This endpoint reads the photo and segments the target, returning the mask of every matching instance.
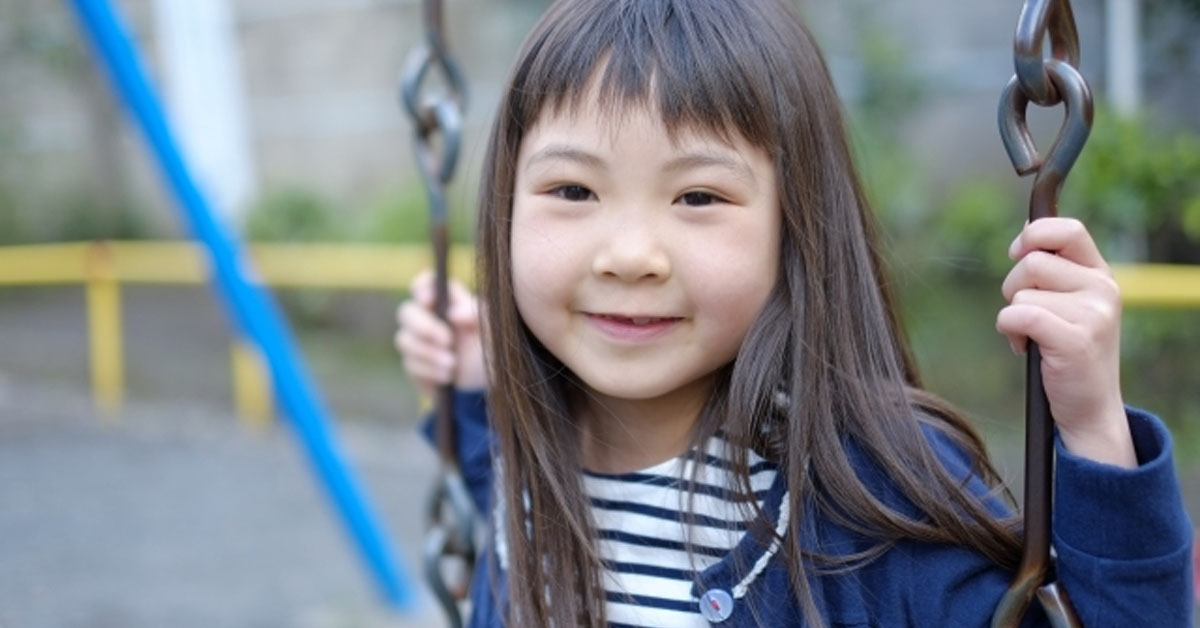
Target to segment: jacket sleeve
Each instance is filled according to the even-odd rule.
[[[1172,460],[1169,433],[1158,419],[1139,410],[1127,411],[1140,465],[1134,469],[1123,469],[1074,456],[1057,443],[1053,543],[1057,555],[1055,580],[1066,590],[1084,627],[1091,628],[1150,626],[1157,628],[1192,627],[1193,602],[1191,551],[1193,533],[1183,503]],[[964,548],[904,542],[890,551],[890,569],[906,572],[897,603],[904,608],[909,625],[987,626],[1011,576],[982,556]],[[1050,625],[1035,600],[1022,626]]]
[[[487,515],[490,511],[493,492],[493,462],[494,440],[487,414],[485,393],[481,391],[456,391],[453,397],[453,416],[457,439],[457,458],[463,478],[478,512]],[[421,431],[431,444],[436,442],[433,435],[434,416],[430,415],[422,422]]]
[[[1194,600],[1191,560],[1193,531],[1184,507],[1172,457],[1170,435],[1157,417],[1132,409],[1127,413],[1140,466],[1129,470],[1094,462],[1071,454],[1058,443],[1054,521],[1053,527],[1058,579],[1070,594],[1083,625],[1090,627],[1119,626],[1190,627]]]

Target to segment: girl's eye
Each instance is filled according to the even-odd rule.
[[[584,186],[575,184],[560,186],[551,190],[551,194],[567,201],[576,202],[580,202],[590,200],[594,198],[592,191]]]
[[[722,200],[712,193],[700,191],[693,191],[685,193],[678,198],[676,201],[688,206],[705,206],[720,202]]]

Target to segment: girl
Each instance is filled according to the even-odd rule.
[[[478,278],[483,313],[461,286],[454,290],[450,329],[430,316],[431,285],[422,277],[401,309],[397,342],[411,376],[424,385],[455,382],[463,470],[481,509],[492,516],[494,544],[475,575],[472,626],[986,626],[1019,555],[1018,528],[978,437],[956,411],[921,389],[880,267],[869,210],[851,162],[837,97],[814,41],[782,0],[561,0],[552,6],[523,45],[491,134],[480,201]],[[1173,474],[1166,431],[1155,417],[1123,408],[1118,375],[1119,296],[1102,257],[1078,221],[1047,219],[1028,225],[1016,238],[997,326],[1019,352],[1030,337],[1043,349],[1045,383],[1060,436],[1056,517],[1057,578],[1070,593],[1086,626],[1190,626],[1189,529]]]

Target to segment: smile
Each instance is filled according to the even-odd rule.
[[[632,341],[642,341],[651,340],[666,334],[677,326],[684,319],[680,317],[667,317],[586,313],[587,318],[604,335],[617,340]]]

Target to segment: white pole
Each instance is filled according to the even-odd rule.
[[[1117,114],[1130,115],[1136,112],[1141,104],[1140,65],[1140,0],[1106,0],[1105,17],[1106,21],[1107,83],[1109,99]]]
[[[154,0],[157,40],[167,112],[194,174],[218,213],[232,222],[244,211],[254,192],[256,177],[250,139],[234,21],[229,0]]]

